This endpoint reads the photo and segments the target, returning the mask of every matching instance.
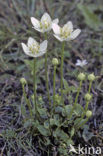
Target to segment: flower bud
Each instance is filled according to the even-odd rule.
[[[34,102],[34,94],[33,95],[32,93],[31,98]]]
[[[43,101],[42,96],[39,96],[38,99],[41,103]]]
[[[65,143],[62,143],[63,148],[66,148],[67,147]]]
[[[21,84],[25,85],[26,83],[27,85],[27,82],[25,78],[21,78],[20,80]]]
[[[52,60],[52,64],[55,66],[59,64],[57,63],[59,63],[57,58],[53,58]]]
[[[93,73],[88,75],[88,80],[90,81],[94,81],[95,79],[95,75]]]
[[[89,118],[92,116],[92,111],[88,110],[86,113],[86,117]]]
[[[92,95],[88,93],[85,95],[85,100],[88,101],[90,101],[92,99]]]
[[[85,80],[85,74],[84,73],[80,73],[78,76],[78,80],[81,81]]]
[[[55,100],[59,105],[60,101],[60,97],[57,93],[55,96]]]

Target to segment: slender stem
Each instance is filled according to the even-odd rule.
[[[87,101],[85,107],[85,111],[83,117],[84,117],[86,112],[87,112],[88,109],[89,101]],[[92,81],[90,81],[89,86],[88,93],[90,94],[91,89],[92,85]]]
[[[90,81],[89,86],[88,94],[89,93],[90,93],[92,85],[92,81]]]
[[[63,42],[62,45],[61,58],[61,101],[64,106],[63,97],[63,70],[64,56],[64,52],[65,42]]]
[[[80,92],[82,85],[82,81],[80,81],[80,85],[78,89],[77,93],[74,104],[74,107],[76,107],[76,106]]]
[[[53,114],[55,110],[55,84],[56,72],[56,66],[54,66],[54,70],[53,81]]]
[[[86,112],[87,112],[89,103],[91,101],[86,101],[85,109],[79,121],[79,123],[82,121],[85,116]],[[90,81],[89,86],[88,92],[90,95],[90,91],[92,86],[92,81]],[[79,125],[79,127],[80,127],[80,126]]]
[[[28,98],[27,97],[23,83],[22,85],[23,93],[24,97],[29,109],[30,115],[32,118],[32,109],[31,104]]]
[[[89,102],[90,101],[87,101],[86,104],[85,108],[85,112],[83,116],[84,118],[86,111],[87,113]]]
[[[48,72],[47,61],[48,53],[46,51],[45,56],[45,74],[46,86],[47,94],[49,102],[50,106],[51,104],[50,99],[49,86],[48,76]],[[45,38],[47,41],[47,33],[45,33]]]
[[[71,118],[73,112],[76,106],[80,92],[82,85],[82,81],[80,81],[80,83],[77,93],[74,104],[69,117]]]
[[[34,63],[33,76],[33,80],[34,92],[34,104],[35,110],[35,114],[37,114],[37,110],[36,99],[36,58],[34,58]]]

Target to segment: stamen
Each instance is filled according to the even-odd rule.
[[[44,21],[43,20],[45,29],[47,29],[50,25],[50,23],[45,20]]]
[[[34,43],[29,47],[29,49],[32,53],[33,54],[37,54],[39,51],[40,46],[38,44]]]
[[[61,37],[66,38],[71,35],[71,31],[72,32],[69,28],[68,30],[68,27],[66,27],[63,29],[62,27],[61,32]]]

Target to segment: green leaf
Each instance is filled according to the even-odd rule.
[[[79,125],[79,126],[83,124],[87,119],[83,119],[79,118],[74,121],[74,125]]]
[[[68,82],[64,79],[63,78],[64,88],[67,90],[69,90]]]
[[[85,23],[91,28],[95,30],[98,30],[101,25],[102,25],[101,22],[96,14],[95,15],[91,9],[90,11],[90,8],[88,6],[80,4],[78,4],[78,7],[85,19]]]
[[[57,128],[56,131],[53,132],[53,136],[65,142],[66,143],[69,138],[68,134],[66,133],[62,130]]]
[[[42,135],[45,136],[50,136],[50,131],[46,129],[43,125],[37,125],[37,128]]]
[[[41,71],[39,70],[43,68],[44,60],[44,59],[40,59],[40,60],[36,62],[36,72],[39,71]],[[33,71],[34,65],[33,60],[27,60],[25,59],[24,61],[27,66],[28,66],[31,71]]]
[[[62,107],[58,106],[55,108],[55,112],[58,113],[62,113],[63,109]]]
[[[34,120],[32,119],[27,120],[24,124],[24,127],[27,128],[33,125]]]
[[[41,117],[43,118],[47,118],[47,110],[44,108],[38,108],[38,111]]]
[[[25,118],[26,116],[26,109],[24,105],[25,104],[21,104],[21,113]]]
[[[51,118],[50,119],[50,125],[52,126],[56,125],[54,126],[59,126],[59,124],[60,124],[58,119],[54,118],[55,119]]]
[[[74,145],[74,144],[73,140],[69,139],[68,139],[66,143],[68,147],[69,146],[71,145],[69,144],[73,145]]]
[[[95,135],[91,132],[89,132],[89,127],[88,126],[84,126],[83,135],[82,135],[85,141],[87,142]]]
[[[45,145],[50,145],[51,143],[50,139],[46,137],[45,139],[46,141],[45,140]]]
[[[70,136],[73,137],[75,133],[75,131],[74,127],[73,127],[70,133]]]
[[[72,106],[70,105],[66,105],[63,110],[62,115],[65,116],[69,117],[72,109]]]
[[[83,112],[84,111],[83,107],[79,104],[77,104],[75,109],[74,112],[75,115],[80,116]]]
[[[44,127],[47,129],[49,129],[49,121],[47,119],[44,123]]]
[[[72,86],[69,86],[67,81],[64,79],[63,78],[64,88],[65,88],[64,92],[66,93],[70,93],[72,90],[73,93],[77,92],[77,91],[76,87]]]
[[[65,150],[62,146],[58,148],[58,150],[60,154],[60,155],[65,156],[69,155],[68,154],[68,149],[65,148]]]

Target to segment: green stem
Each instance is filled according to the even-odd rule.
[[[85,114],[86,113],[88,109],[89,101],[87,101],[86,104],[85,108],[85,112],[84,112],[83,116],[84,118]],[[92,85],[92,81],[90,81],[89,86],[88,93],[90,94],[91,89]]]
[[[86,113],[88,109],[89,101],[86,101],[85,109],[79,121],[79,123],[82,121],[85,116]],[[90,81],[89,86],[88,93],[90,94],[91,89],[92,85],[92,81]]]
[[[65,42],[63,42],[62,45],[61,58],[61,101],[64,106],[63,95],[63,70],[64,56],[64,52]]]
[[[90,101],[87,101],[86,104],[85,108],[85,112],[83,116],[84,118],[86,111],[87,113],[89,102]]]
[[[55,110],[55,84],[56,72],[56,66],[54,66],[54,70],[53,81],[53,114]]]
[[[92,85],[92,81],[90,81],[89,86],[88,94],[89,93],[90,93]]]
[[[35,111],[35,115],[37,115],[37,111],[36,98],[36,58],[34,58],[34,62],[33,75],[33,80],[34,92],[34,105]]]
[[[75,129],[76,129],[76,132],[81,126],[81,128],[87,123],[89,118],[86,118],[80,125],[80,122],[83,120],[80,120],[79,124]]]
[[[46,51],[45,56],[45,74],[46,86],[47,94],[49,102],[50,106],[51,104],[50,99],[49,86],[48,76],[48,72],[47,61],[48,53]],[[45,33],[45,38],[47,41],[47,33]]]
[[[80,81],[80,83],[77,93],[73,107],[70,114],[70,119],[75,108],[78,101],[78,99],[82,85],[82,81]]]
[[[32,118],[32,109],[31,104],[28,98],[27,97],[23,83],[22,85],[23,93],[24,97],[29,109],[30,115]]]
[[[77,103],[80,92],[82,85],[82,81],[80,81],[80,85],[78,89],[77,93],[74,104],[74,108],[75,108]]]

